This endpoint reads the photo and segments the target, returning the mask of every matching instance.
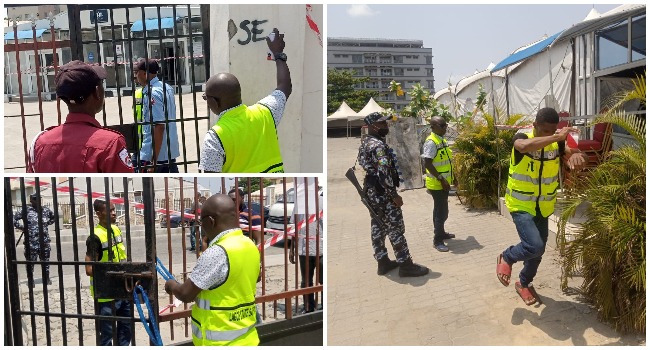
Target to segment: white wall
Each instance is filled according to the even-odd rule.
[[[212,19],[210,37],[210,76],[222,72],[229,72],[237,76],[242,87],[242,100],[247,105],[253,104],[270,93],[277,85],[275,62],[266,60],[267,46],[265,39],[255,42],[241,43],[249,38],[247,32],[241,28],[243,21],[267,21],[256,26],[263,33],[257,35],[258,39],[266,37],[276,26],[285,36],[287,61],[291,74],[293,91],[288,101],[283,118],[278,128],[278,136],[286,172],[322,172],[324,112],[323,107],[323,50],[316,35],[307,25],[305,5],[210,5],[210,15]],[[323,12],[322,5],[312,5],[311,16],[318,25],[323,36]],[[229,39],[228,24],[231,19],[237,32]],[[216,116],[211,115],[211,123],[216,123]],[[250,23],[246,28],[253,29]]]

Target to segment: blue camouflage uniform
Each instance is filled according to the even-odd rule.
[[[379,260],[388,254],[385,245],[385,237],[388,236],[395,253],[397,262],[402,263],[411,258],[405,236],[405,227],[401,208],[395,205],[393,199],[397,194],[397,188],[400,181],[397,166],[397,159],[393,151],[384,140],[372,135],[368,135],[362,141],[358,155],[358,161],[366,173],[364,188],[373,209],[385,218],[385,225],[372,218],[371,223],[371,236],[375,259]]]
[[[42,207],[42,218],[43,222],[42,226],[43,240],[44,245],[40,247],[38,212],[35,208],[30,205],[26,210],[26,216],[27,230],[25,230],[23,222],[23,214],[22,210],[14,214],[14,227],[24,232],[25,256],[26,260],[31,261],[38,261],[39,257],[43,261],[49,261],[51,249],[50,246],[50,239],[48,231],[48,226],[54,224],[55,220],[54,213],[48,207]],[[27,264],[28,278],[31,278],[30,282],[33,282],[33,276],[34,264]],[[45,264],[45,275],[42,280],[46,283],[49,276],[49,264]]]

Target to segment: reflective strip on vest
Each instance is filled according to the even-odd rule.
[[[250,331],[254,326],[249,327],[237,330],[216,331],[206,330],[205,333],[205,339],[215,341],[232,341],[236,339]],[[195,337],[199,339],[203,339],[203,335],[199,327],[194,323],[192,323],[192,332]]]
[[[524,201],[535,202],[537,201],[537,196],[524,194],[519,192],[513,191],[509,188],[506,188],[506,193],[514,198]],[[556,196],[554,195],[549,196],[547,195],[543,195],[539,196],[539,201],[550,201],[554,200]]]
[[[539,185],[538,179],[530,176],[517,173],[514,173],[509,176],[516,180],[522,181],[529,182],[535,185]],[[541,181],[542,184],[549,185],[557,181],[558,181],[559,177],[557,176],[553,176],[555,177],[546,178],[542,178]]]
[[[452,163],[448,160],[443,160],[445,161],[438,162],[434,162],[432,163],[434,167],[436,167],[450,164]]]
[[[439,172],[439,175],[441,175],[446,179],[451,178],[452,176],[451,172]],[[426,176],[430,178],[437,179],[437,178],[430,173],[427,173]]]
[[[210,310],[210,301],[205,299],[201,299],[197,298],[195,301],[195,305],[200,308],[206,310]]]

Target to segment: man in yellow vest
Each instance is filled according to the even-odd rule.
[[[580,169],[586,162],[586,156],[578,150],[568,148],[565,143],[567,135],[576,129],[565,127],[556,133],[559,116],[553,108],[541,108],[537,114],[532,132],[524,134],[519,133],[514,136],[514,145],[511,153],[509,175],[505,197],[505,202],[516,226],[521,242],[506,249],[497,259],[497,277],[504,286],[509,286],[512,264],[523,260],[524,266],[515,285],[516,291],[527,305],[532,305],[541,300],[531,284],[541,262],[548,236],[548,217],[553,214],[559,182],[560,160],[564,156],[570,169]]]
[[[449,214],[448,203],[448,198],[451,182],[457,187],[457,181],[453,174],[452,159],[452,152],[443,136],[446,134],[447,126],[445,119],[439,116],[433,116],[430,121],[431,133],[424,143],[422,156],[426,171],[426,180],[425,180],[427,191],[432,197],[434,202],[433,215],[434,236],[433,241],[433,245],[439,252],[448,252],[449,248],[444,243],[444,239],[448,239],[455,238],[455,235],[445,231],[444,226]]]
[[[285,46],[284,37],[274,28],[274,40],[267,39],[267,44],[274,57],[277,73],[277,87],[271,94],[251,106],[242,104],[240,84],[236,77],[229,73],[220,73],[209,78],[206,84],[206,90],[203,97],[212,113],[217,114],[217,122],[205,135],[200,154],[199,169],[208,172],[265,173],[284,173],[283,162],[277,135],[277,127],[282,118],[286,102],[292,90],[291,78],[286,55],[283,51]]]
[[[229,196],[224,194],[216,194],[207,199],[201,208],[200,223],[209,241],[208,247],[200,256],[195,267],[187,280],[183,284],[173,280],[166,281],[165,291],[184,302],[195,301],[191,316],[193,344],[197,346],[234,345],[258,345],[259,339],[255,325],[257,321],[255,298],[256,284],[260,271],[260,254],[252,240],[245,236],[239,226],[238,213],[235,204]]]
[[[115,206],[110,203],[110,211],[107,210],[107,205],[105,201],[97,199],[93,202],[93,207],[99,221],[95,227],[93,232],[86,241],[87,250],[85,258],[86,262],[96,261],[105,262],[120,262],[127,261],[127,256],[120,229],[115,225],[116,219]],[[98,299],[98,307],[97,314],[104,316],[112,316],[115,309],[115,316],[127,317],[131,318],[131,306],[129,300]],[[128,346],[131,342],[131,322],[117,321],[117,338],[120,346]],[[100,346],[111,346],[113,337],[112,321],[108,320],[100,320]],[[86,273],[90,278],[90,286],[91,296],[95,299],[93,284],[93,270],[92,265],[86,265]]]

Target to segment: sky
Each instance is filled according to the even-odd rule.
[[[221,193],[221,177],[197,177],[197,183],[210,189],[211,194]],[[230,189],[234,184],[234,178],[226,178],[226,189]],[[191,178],[184,178],[190,181],[193,181],[193,177]]]
[[[615,5],[595,4],[563,5],[559,4],[541,5],[502,5],[327,5],[327,37],[412,39],[423,40],[424,46],[432,48],[435,85],[436,91],[445,88],[449,79],[453,84],[464,77],[486,69],[491,62],[496,64],[508,56],[518,48],[539,40],[545,35],[551,36],[583,20],[593,7],[601,14],[619,6]]]

